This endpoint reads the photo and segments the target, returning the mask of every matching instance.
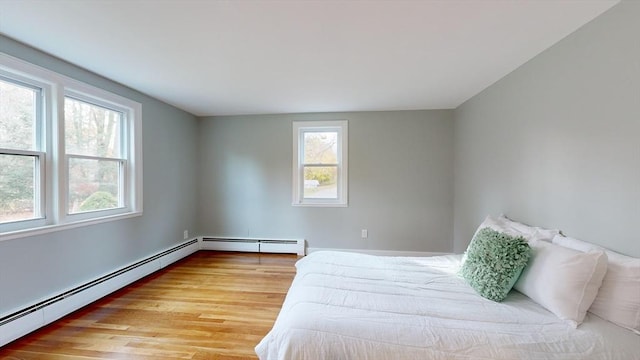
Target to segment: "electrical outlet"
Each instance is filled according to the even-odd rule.
[[[183,235],[183,239],[186,239],[184,240],[188,239],[189,235],[188,230],[184,230]]]
[[[361,237],[364,239],[368,238],[368,230],[366,229],[362,229],[361,232]]]

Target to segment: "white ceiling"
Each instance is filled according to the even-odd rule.
[[[614,5],[618,0],[517,0],[350,1],[346,0],[306,1],[121,0],[0,0],[0,33],[138,90],[199,116],[211,115],[454,108]]]

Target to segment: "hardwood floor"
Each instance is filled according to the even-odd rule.
[[[254,347],[271,328],[294,276],[296,255],[277,254],[227,253],[200,251],[111,295],[19,340],[0,348],[0,360],[33,359],[256,359]]]

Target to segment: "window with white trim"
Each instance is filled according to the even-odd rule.
[[[0,53],[0,240],[127,217],[142,214],[141,104],[136,102]]]
[[[0,222],[33,222],[44,217],[44,174],[45,154],[42,139],[43,121],[43,90],[36,85],[0,75]]]
[[[348,128],[347,121],[294,121],[293,126],[293,206],[328,206],[343,207],[348,205],[348,178],[347,173],[348,145]]]

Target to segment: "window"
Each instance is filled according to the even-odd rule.
[[[293,206],[347,206],[347,157],[347,145],[348,133],[347,121],[330,121],[326,122],[293,122]]]
[[[122,175],[125,169],[126,159],[122,157],[121,132],[122,128],[123,114],[118,111],[90,103],[71,97],[65,97],[65,149],[67,164],[68,192],[67,191],[68,214],[75,214],[84,212],[125,207],[122,194],[124,187]]]
[[[42,89],[32,85],[2,76],[0,76],[0,223],[6,222],[27,221],[43,218],[43,185],[42,180],[45,161],[41,138],[42,120]]]
[[[142,214],[141,107],[138,103],[0,53],[0,240],[76,226],[122,218]]]

